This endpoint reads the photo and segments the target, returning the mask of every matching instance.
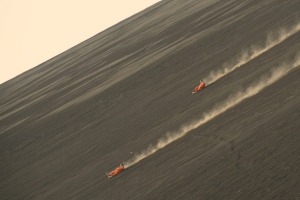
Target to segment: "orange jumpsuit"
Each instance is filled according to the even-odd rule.
[[[122,165],[118,167],[114,170],[108,173],[109,176],[113,176],[118,174],[124,170],[125,169],[124,166],[122,166]]]
[[[193,92],[194,93],[198,92],[199,91],[204,88],[205,88],[205,83],[203,82],[199,82],[201,83],[197,86],[195,88]]]

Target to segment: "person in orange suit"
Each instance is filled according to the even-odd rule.
[[[191,93],[193,94],[200,91],[202,89],[206,87],[206,84],[201,80],[200,79],[200,84],[196,86],[193,92]]]
[[[119,166],[115,169],[112,171],[108,173],[107,174],[107,175],[109,178],[114,176],[120,173],[125,169],[124,164],[120,164],[120,166]]]

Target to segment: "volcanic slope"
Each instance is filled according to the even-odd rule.
[[[300,22],[299,1],[291,0],[239,1],[197,0],[175,1],[162,1],[123,21],[36,67],[0,85],[0,193],[1,199],[187,199],[300,199],[300,138],[299,134],[300,126],[300,68],[297,64],[299,60],[300,34],[297,28]],[[130,160],[168,133],[176,131],[186,124],[198,119],[237,92],[244,91],[265,77],[267,82],[270,73],[276,66],[296,66],[277,81],[265,87],[261,91],[230,108],[153,153],[134,163],[118,176],[107,180],[105,173],[122,162]],[[221,70],[225,66],[232,67],[242,65],[218,78],[201,93],[190,95],[198,80],[211,76],[212,72]],[[251,51],[268,47],[251,58]]]

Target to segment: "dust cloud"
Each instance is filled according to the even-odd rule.
[[[214,71],[211,72],[208,76],[209,77],[204,78],[204,82],[208,85],[213,83],[219,79],[233,71],[238,68],[244,65],[253,59],[282,42],[300,30],[300,23],[299,23],[289,28],[282,28],[279,30],[275,32],[270,32],[267,36],[265,43],[262,45],[253,45],[249,48],[246,50],[242,51],[240,55],[235,59],[224,64],[224,65],[221,69]]]
[[[127,168],[131,166],[145,158],[153,154],[159,150],[163,148],[169,144],[182,137],[192,130],[197,128],[203,124],[223,113],[227,110],[233,107],[238,104],[245,99],[255,95],[261,91],[268,86],[279,80],[281,78],[300,65],[300,52],[298,52],[293,61],[283,63],[273,69],[267,73],[261,76],[259,80],[255,82],[245,89],[238,92],[230,96],[224,101],[220,103],[215,106],[210,110],[202,114],[202,117],[189,123],[182,125],[178,131],[174,132],[170,132],[165,135],[159,139],[156,144],[151,145],[146,149],[140,153],[136,155],[131,159],[125,162],[124,163]]]

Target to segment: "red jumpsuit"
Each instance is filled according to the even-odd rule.
[[[114,170],[108,173],[109,176],[113,176],[118,174],[124,170],[125,169],[123,165],[121,165]]]
[[[206,86],[204,82],[200,81],[200,84],[197,86],[195,88],[193,92],[194,93],[198,92],[199,91],[204,88],[206,87],[204,86]]]

